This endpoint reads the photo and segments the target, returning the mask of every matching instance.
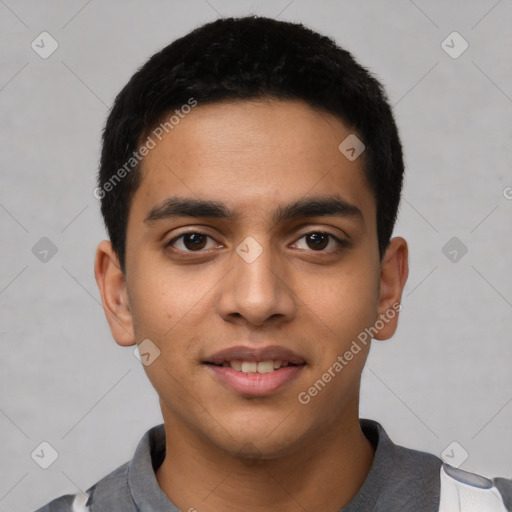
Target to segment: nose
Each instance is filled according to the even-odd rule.
[[[293,319],[296,313],[296,302],[292,288],[292,284],[288,279],[284,262],[279,260],[279,255],[276,251],[272,251],[268,244],[264,246],[257,243],[261,252],[254,260],[255,255],[250,252],[256,250],[253,244],[247,253],[233,251],[230,269],[220,284],[220,293],[217,304],[219,315],[225,320],[232,323],[245,323],[255,326],[261,326],[266,323],[278,324],[288,322]]]

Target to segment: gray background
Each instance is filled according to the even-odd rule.
[[[512,0],[450,1],[237,1],[218,0],[170,1],[28,1],[0,0],[0,106],[2,119],[0,220],[2,237],[0,275],[1,348],[0,369],[0,511],[28,511],[61,494],[83,490],[130,458],[142,433],[161,420],[157,398],[131,348],[121,348],[112,341],[92,271],[96,243],[106,237],[93,191],[98,162],[100,133],[115,95],[140,65],[157,50],[197,26],[218,17],[254,13],[301,22],[336,39],[382,80],[393,103],[405,150],[408,177],[396,233],[409,240],[411,272],[405,292],[399,330],[392,340],[374,343],[363,377],[361,416],[379,420],[395,442],[440,455],[454,440],[459,443],[449,455],[460,458],[464,448],[470,456],[460,467],[489,476],[512,476],[512,321],[511,234],[512,199],[511,147],[512,123]],[[31,452],[44,440],[60,453],[55,463],[44,471],[31,459]],[[60,46],[44,60],[30,46],[42,31],[48,31]],[[440,45],[455,30],[469,43],[469,48],[455,60]],[[57,246],[57,254],[42,263],[31,249],[45,235]],[[469,251],[454,263],[441,250],[455,236]],[[445,43],[459,50],[460,43],[451,39]]]

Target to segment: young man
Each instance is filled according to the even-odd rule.
[[[403,166],[401,146],[393,116],[380,83],[332,41],[299,25],[255,17],[217,20],[199,28],[157,53],[134,75],[116,99],[105,128],[97,192],[110,240],[99,243],[94,270],[112,335],[120,346],[138,345],[145,371],[159,396],[164,423],[148,431],[139,443],[133,459],[91,487],[85,495],[64,495],[39,511],[133,512],[138,511],[259,512],[415,511],[512,510],[512,481],[501,478],[489,479],[448,466],[434,455],[395,445],[378,422],[358,417],[360,379],[372,339],[389,339],[396,330],[401,296],[408,275],[407,244],[401,237],[391,238],[402,188]]]

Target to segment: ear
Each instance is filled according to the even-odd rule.
[[[385,325],[377,331],[375,338],[379,340],[385,340],[391,338],[395,332],[397,327],[399,312],[401,308],[400,302],[402,294],[408,275],[408,248],[407,243],[402,237],[394,237],[390,242],[381,261],[380,289],[378,307],[378,318],[376,323]]]
[[[110,327],[113,338],[120,346],[129,346],[135,344],[135,339],[130,305],[126,288],[125,277],[119,265],[119,261],[110,241],[104,239],[98,246],[96,253],[94,271],[97,284],[100,291],[102,301],[105,314]]]

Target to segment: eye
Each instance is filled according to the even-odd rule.
[[[304,234],[294,246],[300,249],[311,249],[315,252],[330,252],[348,245],[348,242],[340,239],[334,235],[326,232],[315,231]],[[215,242],[212,237],[204,233],[193,231],[189,231],[176,236],[167,243],[165,247],[172,247],[179,251],[191,253],[192,252],[200,252],[204,249],[208,249],[216,247],[214,242],[212,246],[208,247],[208,239]],[[306,247],[300,247],[300,240],[305,240]]]
[[[300,247],[298,243],[294,245],[300,249],[304,249],[310,248],[317,252],[330,252],[329,250],[325,251],[324,249],[329,246],[331,241],[338,246],[330,249],[335,250],[346,245],[348,243],[331,234],[326,232],[311,232],[302,236],[299,240],[305,239],[306,243],[308,247]]]
[[[165,247],[172,246],[176,249],[186,252],[199,252],[204,249],[207,244],[207,239],[214,240],[209,235],[199,232],[192,231],[183,233],[169,241]],[[179,243],[175,247],[176,242],[180,242]]]

